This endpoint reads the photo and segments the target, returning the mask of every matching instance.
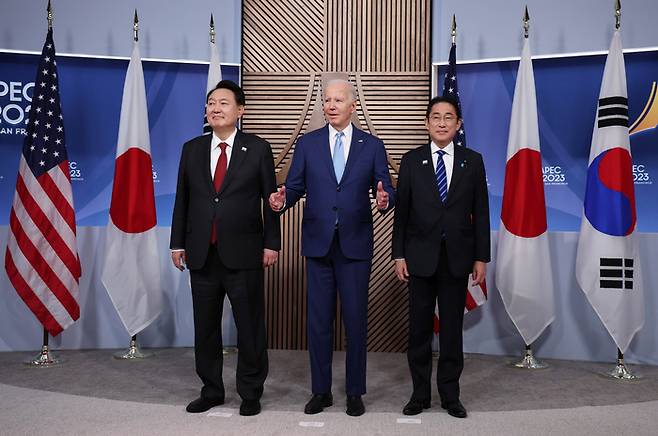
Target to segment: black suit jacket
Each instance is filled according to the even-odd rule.
[[[472,270],[474,261],[490,262],[490,231],[488,197],[485,172],[482,156],[478,153],[465,147],[455,147],[453,171],[445,206],[441,201],[433,168],[430,144],[406,152],[401,161],[398,181],[393,232],[393,258],[405,258],[409,274],[426,277],[432,275],[438,266],[442,235],[444,235],[450,270],[455,277],[466,277]]]
[[[280,233],[279,216],[268,207],[269,194],[276,191],[273,157],[269,143],[255,135],[237,131],[226,175],[219,193],[215,192],[210,171],[210,147],[212,135],[206,135],[195,138],[184,144],[180,160],[175,203],[173,213],[170,244],[171,249],[185,249],[188,269],[201,269],[205,262],[210,244],[211,226],[214,221],[217,225],[217,249],[222,263],[232,269],[251,269],[262,268],[263,249],[280,250]]]

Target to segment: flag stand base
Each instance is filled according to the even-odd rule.
[[[528,347],[526,348],[524,356],[521,361],[512,364],[515,368],[530,369],[545,369],[550,366],[533,356],[532,350]]]
[[[623,359],[618,359],[617,364],[613,370],[609,372],[602,373],[602,375],[608,378],[619,380],[627,381],[631,381],[638,380],[642,378],[640,375],[632,373],[626,366]]]
[[[138,347],[137,348],[136,335],[131,338],[129,349],[126,351],[121,351],[114,354],[113,357],[120,360],[138,360],[148,358],[153,356],[153,353],[145,352],[140,351]]]
[[[50,351],[48,345],[43,345],[40,353],[35,358],[25,362],[25,365],[32,367],[50,367],[58,365],[64,362],[64,359],[58,358]]]

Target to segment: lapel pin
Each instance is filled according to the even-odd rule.
[[[247,148],[245,147],[241,147],[242,152],[243,151],[247,151]]]
[[[356,142],[362,143],[363,141],[363,139],[358,139],[358,141]]]
[[[465,160],[463,160],[460,165],[462,169],[463,168],[466,168],[467,166],[467,161]]]
[[[422,165],[428,165],[428,160],[423,160],[422,163]]]

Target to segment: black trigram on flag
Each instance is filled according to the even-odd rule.
[[[633,259],[617,258],[600,258],[600,287],[603,289],[624,289],[633,290]]]
[[[628,127],[629,116],[628,113],[628,100],[626,97],[619,96],[615,97],[599,98],[598,107],[598,128],[614,126]]]

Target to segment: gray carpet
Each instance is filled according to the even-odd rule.
[[[658,366],[632,366],[633,370],[645,376],[642,380],[634,382],[620,382],[602,377],[597,373],[612,369],[612,363],[601,363],[549,360],[550,369],[533,371],[515,369],[507,365],[513,358],[481,355],[468,355],[462,377],[462,401],[470,412],[486,412],[576,408],[586,406],[620,405],[658,400]],[[30,368],[21,363],[34,355],[27,353],[0,353],[0,383],[11,386],[102,399],[181,406],[198,396],[200,384],[194,372],[193,352],[189,349],[154,349],[155,357],[141,361],[121,361],[111,358],[114,350],[60,351],[56,354],[66,360],[62,366],[48,368]],[[262,401],[263,411],[300,412],[309,397],[309,374],[307,353],[302,351],[269,350],[270,370]],[[364,399],[368,412],[385,412],[398,414],[411,393],[411,383],[405,355],[397,353],[368,353],[368,392]],[[341,413],[344,409],[344,353],[338,352],[334,356],[334,389],[335,405],[327,411]],[[236,355],[232,354],[225,357],[224,376],[228,409],[239,407],[240,400],[235,391],[235,377]],[[439,411],[438,400],[435,396],[432,411]]]

